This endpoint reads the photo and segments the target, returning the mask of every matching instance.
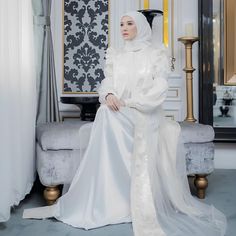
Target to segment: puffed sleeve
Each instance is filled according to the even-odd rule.
[[[98,90],[99,96],[99,102],[101,103],[105,103],[105,98],[108,93],[112,93],[112,94],[116,95],[116,93],[113,84],[113,62],[115,54],[115,49],[111,48],[108,48],[106,52],[106,58],[104,70],[105,77],[102,81],[100,86]]]
[[[154,49],[151,54],[152,72],[152,76],[146,78],[142,86],[139,89],[138,87],[132,91],[132,96],[124,101],[126,106],[134,108],[142,112],[150,112],[154,110],[163,103],[165,99],[167,94],[168,86],[167,80],[169,72],[169,67],[168,58],[166,50],[164,47],[165,46]]]

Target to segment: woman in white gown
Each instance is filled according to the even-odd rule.
[[[75,175],[67,193],[60,197],[55,205],[51,206],[25,210],[23,218],[40,218],[53,217],[75,227],[89,229],[111,224],[127,222],[132,222],[135,236],[224,236],[226,228],[226,220],[224,215],[212,206],[208,206],[191,196],[189,189],[186,172],[184,150],[179,140],[180,128],[178,123],[165,120],[162,114],[161,105],[165,99],[168,86],[166,81],[168,69],[168,61],[164,47],[152,48],[150,44],[151,36],[151,29],[143,14],[136,12],[131,12],[124,15],[121,19],[121,32],[125,42],[124,48],[117,50],[108,48],[105,70],[105,77],[99,91],[99,98],[102,105],[98,110],[92,128],[89,142],[81,163]],[[81,129],[81,137],[88,126]]]

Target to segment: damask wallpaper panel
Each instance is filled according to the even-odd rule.
[[[64,68],[63,89],[63,93],[95,93],[100,85],[101,82],[104,78],[104,74],[103,69],[105,61],[105,52],[108,46],[108,32],[109,0],[64,0]]]

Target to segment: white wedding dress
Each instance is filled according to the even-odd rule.
[[[75,227],[90,229],[106,225],[132,221],[135,236],[221,236],[225,235],[226,223],[225,216],[212,206],[207,205],[192,197],[189,190],[186,172],[184,150],[179,140],[180,128],[178,123],[165,120],[162,114],[161,105],[165,99],[168,86],[166,82],[168,63],[164,48],[154,49],[148,46],[135,51],[132,47],[117,51],[108,49],[105,72],[106,77],[103,81],[99,92],[101,104],[92,127],[86,124],[80,132],[83,143],[83,133],[92,128],[89,144],[82,144],[87,147],[82,160],[69,189],[53,206],[25,210],[24,218],[40,218],[53,217]],[[107,93],[112,93],[124,101],[126,105],[117,112],[112,111],[104,104]]]

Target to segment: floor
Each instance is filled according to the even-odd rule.
[[[235,128],[236,126],[236,117],[231,116],[225,117],[214,116],[213,119],[213,126],[216,127],[220,127],[225,128],[223,127],[227,128],[225,127]]]
[[[133,235],[131,223],[128,223],[108,226],[86,231],[87,230],[77,229],[52,219],[40,220],[28,220],[22,219],[22,215],[23,209],[44,205],[44,203],[41,194],[42,188],[37,181],[31,193],[24,199],[19,206],[15,207],[12,211],[11,219],[5,223],[0,223],[0,236],[47,236],[51,235],[64,236],[131,236]],[[226,236],[235,236],[236,234],[236,170],[215,170],[213,174],[209,176],[209,186],[207,192],[207,196],[204,201],[215,206],[226,214],[228,221],[228,227]]]

